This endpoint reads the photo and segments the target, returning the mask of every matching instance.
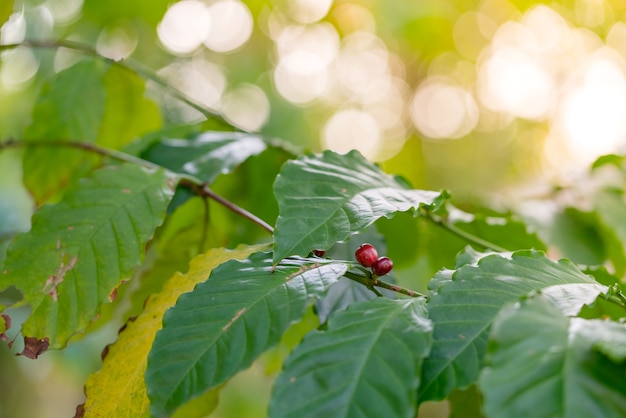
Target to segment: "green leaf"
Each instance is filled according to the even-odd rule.
[[[108,148],[120,149],[138,136],[157,129],[161,126],[161,117],[159,109],[155,102],[145,97],[145,82],[138,76],[118,66],[111,66],[104,76],[103,82],[106,90],[106,101],[97,143]]]
[[[626,201],[623,195],[623,190],[604,190],[596,193],[593,199],[594,208],[597,215],[602,237],[606,240],[605,248],[617,274],[621,276],[626,272]]]
[[[162,170],[152,171],[133,165],[123,165],[97,170],[91,178],[84,179],[65,195],[59,204],[43,206],[33,217],[31,230],[18,236],[9,248],[0,279],[0,289],[15,285],[25,297],[18,305],[30,305],[32,313],[21,329],[25,338],[48,342],[51,348],[62,348],[71,336],[83,330],[97,314],[102,303],[107,302],[121,281],[128,278],[133,268],[141,262],[146,242],[151,238],[156,227],[162,223],[166,207],[172,194],[169,176]]]
[[[539,290],[552,285],[572,283],[596,283],[593,278],[581,272],[577,267],[567,260],[553,261],[547,258],[541,251],[520,251],[507,255],[494,254],[481,258],[476,264],[467,264],[454,271],[444,270],[433,279],[432,289],[437,292],[431,296],[427,305],[430,316],[434,324],[434,344],[431,354],[424,364],[423,373],[423,383],[420,389],[420,401],[444,399],[453,388],[464,388],[475,382],[482,364],[490,325],[501,308],[534,290]]]
[[[558,309],[542,297],[534,297],[505,309],[496,317],[486,360],[487,366],[482,372],[479,383],[484,396],[484,409],[488,417],[559,417],[578,418],[595,417],[618,418],[623,417],[626,410],[626,386],[624,380],[626,373],[626,352],[623,348],[626,341],[626,325],[605,321],[566,317]],[[612,358],[606,356],[607,352]]]
[[[178,297],[183,293],[191,291],[197,283],[204,281],[215,267],[226,261],[233,259],[243,259],[249,256],[253,251],[258,250],[258,247],[244,247],[231,251],[220,249],[213,249],[193,259],[189,264],[189,270],[186,274],[176,273],[167,281],[162,290],[147,300],[144,311],[133,320],[129,321],[121,332],[116,342],[109,347],[108,353],[103,360],[102,369],[90,376],[85,386],[87,398],[84,406],[85,418],[106,416],[120,418],[131,418],[144,416],[149,410],[149,404],[144,377],[149,353],[157,331],[161,328],[163,316],[166,310],[175,304]],[[181,408],[187,410],[187,417],[191,416],[188,408],[193,408],[194,404]],[[207,396],[213,399],[217,394],[212,391]]]
[[[584,306],[593,304],[599,295],[604,294],[606,295],[609,291],[608,287],[597,283],[571,283],[546,287],[540,291],[544,298],[560,309],[562,313],[568,316],[577,316]]]
[[[416,417],[416,395],[419,382],[419,372],[423,360],[430,350],[432,325],[428,318],[423,299],[400,300],[392,301],[383,297],[374,301],[356,303],[332,316],[325,331],[318,331],[308,334],[285,362],[283,373],[277,379],[270,403],[269,414],[270,418],[289,417]]]
[[[342,156],[329,150],[321,154],[309,155],[286,163],[275,181],[274,192],[279,205],[279,216],[276,223],[274,262],[278,261],[289,255],[306,255],[315,249],[326,250],[336,242],[348,239],[352,234],[362,231],[381,217],[389,217],[399,211],[415,210],[424,205],[431,205],[444,195],[438,192],[408,189],[405,183],[385,173],[379,168],[365,159],[356,150]]]
[[[313,298],[320,296],[345,273],[347,267],[344,263],[322,262],[318,259],[287,259],[273,267],[270,253],[257,253],[245,261],[230,261],[213,270],[208,280],[198,285],[193,292],[182,295],[175,306],[165,314],[162,330],[158,332],[149,357],[146,381],[151,402],[151,412],[156,416],[167,415],[192,398],[224,382],[241,370],[246,368],[264,351],[277,343],[290,324],[300,319]]]
[[[106,67],[103,63],[95,60],[84,60],[62,71],[43,86],[34,108],[32,117],[33,122],[24,133],[25,140],[48,142],[58,140],[86,142],[96,142],[105,106],[105,92],[103,84],[103,77]],[[66,183],[92,167],[94,163],[93,157],[83,151],[54,146],[39,146],[26,149],[24,156],[24,181],[38,203],[46,201]]]
[[[595,213],[591,212],[584,212],[574,208],[565,208],[562,212],[556,213],[548,225],[543,228],[544,232],[547,236],[547,241],[556,246],[562,255],[576,263],[590,265],[600,265],[606,260],[607,254],[606,243],[603,241],[599,230],[598,221]]]
[[[238,165],[251,156],[258,154],[265,150],[267,146],[261,137],[251,134],[235,132],[205,132],[187,139],[173,139],[167,138],[156,142],[141,153],[140,157],[182,174],[188,174],[208,183],[212,183],[219,174],[225,174],[230,172]]]

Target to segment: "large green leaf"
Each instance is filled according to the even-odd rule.
[[[62,71],[44,85],[35,104],[32,116],[33,121],[24,132],[24,140],[48,142],[58,140],[86,142],[93,142],[97,139],[105,104],[105,90],[103,84],[103,76],[107,66],[101,62],[94,60],[84,60]],[[56,146],[44,147],[40,146],[27,149],[24,156],[24,181],[39,203],[44,202],[79,173],[92,167],[93,157],[83,151]]]
[[[283,371],[276,382],[269,408],[269,416],[273,418],[284,417],[414,417],[416,413],[416,395],[419,382],[419,372],[423,360],[430,350],[432,325],[428,319],[424,299],[400,300],[393,301],[383,297],[374,301],[356,303],[332,316],[325,331],[318,331],[306,336],[285,363]]]
[[[289,255],[305,255],[315,249],[327,249],[336,242],[348,239],[352,234],[362,231],[381,217],[391,217],[395,212],[416,209],[423,205],[432,205],[442,194],[436,192],[410,189],[404,182],[385,173],[378,167],[365,159],[356,150],[344,155],[326,150],[323,154],[308,155],[286,163],[275,181],[274,192],[279,205],[279,216],[276,223],[274,261],[276,262]]]
[[[192,398],[222,383],[239,371],[249,366],[256,357],[279,341],[282,334],[292,322],[299,320],[314,297],[322,296],[330,285],[336,282],[346,271],[346,264],[316,259],[287,259],[274,267],[270,253],[258,253],[243,261],[230,261],[213,270],[208,280],[196,286],[193,292],[182,295],[175,306],[165,314],[162,330],[158,332],[149,357],[146,378],[152,413],[157,416],[167,415]]]
[[[251,156],[259,154],[268,147],[261,137],[251,134],[235,132],[206,132],[187,139],[177,139],[167,138],[154,143],[141,153],[141,157],[179,173],[191,175],[207,183],[212,183],[218,175],[228,173],[241,163]]]
[[[584,274],[577,267],[567,260],[553,261],[547,258],[541,251],[518,251],[510,255],[498,254],[487,255],[474,264],[467,264],[454,271],[446,270],[439,273],[432,281],[432,288],[435,292],[429,300],[427,306],[435,328],[433,349],[423,368],[423,382],[420,388],[420,401],[444,399],[454,388],[467,387],[475,381],[481,368],[490,326],[498,312],[503,306],[534,290],[538,290],[552,285],[572,283],[596,283],[592,277]]]
[[[589,417],[620,418],[626,415],[626,361],[626,325],[608,321],[568,318],[543,297],[534,297],[505,309],[495,319],[486,359],[487,366],[482,372],[479,383],[484,396],[484,409],[488,417],[550,417],[585,418]]]
[[[623,275],[626,271],[626,200],[623,195],[623,190],[603,190],[596,193],[593,199],[594,209],[597,215],[601,233],[606,242],[605,247],[609,257],[618,275]]]
[[[163,220],[166,207],[172,194],[171,180],[163,170],[148,170],[131,164],[98,170],[91,178],[84,179],[57,204],[43,206],[33,217],[31,230],[18,236],[8,249],[0,280],[0,290],[13,285],[25,296],[19,305],[30,305],[32,313],[21,329],[28,344],[48,345],[53,348],[62,348],[71,336],[83,330],[97,314],[102,303],[107,302],[121,281],[128,278],[133,268],[140,263],[146,243]]]

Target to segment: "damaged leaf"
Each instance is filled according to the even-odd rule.
[[[107,348],[107,352],[103,353],[104,359],[101,370],[89,377],[86,386],[87,399],[83,408],[85,418],[108,416],[122,418],[141,417],[149,411],[149,405],[144,378],[148,355],[157,330],[161,328],[164,312],[173,305],[181,294],[192,290],[196,284],[207,279],[213,268],[228,260],[241,259],[262,248],[257,247],[243,247],[236,250],[214,249],[193,259],[186,274],[176,273],[167,282],[161,292],[150,297],[146,303],[144,311],[133,321],[129,321],[121,331],[117,342]],[[118,382],[126,382],[120,386]]]
[[[98,170],[89,178],[82,180],[56,204],[44,206],[33,215],[31,231],[19,235],[9,247],[0,280],[0,290],[15,285],[24,297],[15,306],[31,305],[31,314],[22,327],[23,337],[38,340],[48,339],[50,348],[63,348],[71,336],[82,331],[98,314],[101,304],[110,301],[111,294],[142,260],[145,245],[162,221],[173,190],[168,185],[169,174],[161,170],[147,170],[132,164]]]

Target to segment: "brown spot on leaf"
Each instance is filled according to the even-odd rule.
[[[5,331],[11,328],[11,317],[6,314],[2,314],[0,315],[4,321],[5,325]],[[8,337],[5,332],[4,332],[0,334],[0,340],[7,342],[8,341]]]
[[[38,339],[35,337],[24,337],[24,350],[19,354],[31,359],[35,359],[49,348],[49,340],[46,336],[42,339]]]
[[[69,226],[68,225],[67,230],[72,231],[74,228],[74,226]]]
[[[109,296],[109,300],[112,302],[116,300],[118,295],[118,288],[114,288],[110,295]]]
[[[107,344],[104,348],[101,353],[101,360],[104,361],[108,354],[110,349],[111,344]]]
[[[228,323],[222,328],[223,333],[224,332],[230,328],[234,322],[244,314],[247,310],[247,308],[242,308],[236,313],[234,317],[230,319]]]
[[[132,190],[130,189],[122,189],[122,192],[128,194],[132,193]]]
[[[66,266],[63,260],[60,265],[57,269],[54,275],[50,276],[46,281],[42,290],[45,294],[46,293],[51,296],[55,303],[58,299],[57,287],[63,282],[64,278],[68,271],[72,269],[76,265],[77,259],[76,255]]]
[[[83,404],[76,406],[76,410],[74,418],[83,418],[85,414],[85,405]]]
[[[3,273],[5,276],[8,272],[8,270],[4,270]]]
[[[463,340],[466,338],[463,334],[460,334],[459,337],[462,341]]]

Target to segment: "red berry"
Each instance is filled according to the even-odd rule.
[[[318,257],[323,257],[325,255],[326,251],[322,250],[313,250],[313,254]]]
[[[387,257],[381,257],[373,263],[371,267],[373,273],[377,276],[384,276],[392,270],[393,266],[393,262]]]
[[[378,254],[376,249],[370,244],[363,244],[356,250],[355,255],[356,260],[362,265],[366,267],[370,267],[378,258]]]

